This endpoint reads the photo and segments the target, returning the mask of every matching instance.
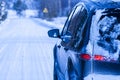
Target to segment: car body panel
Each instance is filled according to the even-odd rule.
[[[60,39],[56,45],[54,49],[54,66],[57,62],[57,64],[54,68],[58,72],[54,72],[60,80],[65,80],[67,79],[66,76],[69,77],[68,74],[70,73],[69,68],[73,67],[75,76],[77,76],[75,80],[86,80],[86,76],[87,77],[92,74],[91,80],[96,80],[98,79],[94,79],[94,74],[101,75],[113,75],[120,76],[120,47],[120,30],[119,24],[117,27],[117,29],[114,29],[114,27],[107,29],[108,28],[103,26],[111,26],[109,23],[113,25],[115,18],[116,17],[118,21],[117,23],[118,25],[120,22],[119,20],[118,20],[120,16],[116,16],[120,13],[120,2],[115,3],[113,2],[104,3],[100,2],[94,2],[87,0],[83,0],[85,1],[82,1],[75,6],[71,12],[71,14],[69,15],[64,27],[61,33],[58,33],[60,31],[56,30],[53,32],[51,33],[54,34],[55,32],[55,36],[53,35],[52,37],[56,38],[58,37]],[[109,33],[104,33],[102,32],[106,32],[106,30],[109,30]],[[106,38],[106,34],[108,38]],[[114,35],[114,36],[112,35],[113,33]],[[109,20],[114,20],[112,21]],[[102,39],[103,41],[100,40]],[[117,38],[116,36],[117,34]],[[57,69],[56,67],[57,65]]]

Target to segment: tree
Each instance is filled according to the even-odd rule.
[[[40,2],[41,6],[41,9],[39,11],[41,17],[41,15],[48,18],[50,18],[55,17],[61,14],[58,13],[60,13],[60,9],[58,8],[62,5],[59,4],[61,4],[60,0],[41,0],[41,4]],[[46,13],[45,14],[44,9],[47,9],[48,12]]]
[[[80,0],[22,0],[27,6],[29,9],[34,9],[38,10],[39,15],[37,16],[42,17],[50,18],[58,16],[64,16],[68,15],[68,12],[72,9],[74,5],[78,3]],[[10,7],[9,4],[10,5],[17,1],[18,0],[4,0],[8,3],[9,8]],[[47,9],[48,11],[48,13],[44,13],[44,9]]]
[[[27,9],[27,7],[25,3],[20,0],[18,0],[14,3],[13,7],[14,11],[15,9],[18,16],[23,16],[23,11]]]
[[[26,10],[27,8],[26,4],[20,0],[18,0],[18,1],[14,3],[13,9],[17,11],[17,10],[20,11]]]

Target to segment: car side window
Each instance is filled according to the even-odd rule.
[[[65,35],[67,33],[68,29],[73,22],[73,18],[75,15],[76,12],[77,14],[76,8],[78,10],[79,9],[80,10],[82,6],[81,4],[79,7],[75,7],[70,14],[66,22],[62,32],[62,35]]]
[[[65,33],[69,32],[71,34],[72,38],[68,43],[64,43],[63,41],[63,45],[70,48],[74,49],[76,46],[76,41],[80,41],[77,39],[80,38],[81,35],[80,34],[82,30],[82,28],[87,18],[87,11],[81,4],[79,7],[78,5],[72,15],[70,15],[70,21],[68,18],[69,22],[65,24],[67,24],[67,26],[64,26],[67,28],[63,28],[66,30],[63,30],[63,35],[64,37]],[[79,38],[76,38],[77,37]]]
[[[87,14],[87,10],[83,7],[80,13],[81,14],[80,17],[82,18],[79,19],[80,23],[79,22],[78,27],[76,31],[75,30],[76,33],[74,37],[75,37],[75,40],[74,47],[79,49],[80,48],[84,45],[84,44],[85,39],[83,38],[87,36],[85,36],[87,32],[87,29],[85,27],[85,23],[87,20],[87,16],[88,18]]]

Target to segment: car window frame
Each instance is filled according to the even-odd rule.
[[[84,26],[85,26],[85,24],[87,21],[88,15],[89,17],[88,12],[85,6],[81,4],[77,6],[76,6],[72,12],[71,13],[67,20],[65,25],[62,31],[61,35],[64,36],[66,34],[64,33],[66,28],[66,32],[67,32],[70,25],[70,21],[68,20],[71,20],[74,15],[75,11],[76,11],[77,7],[81,7],[81,8],[78,12],[79,15],[83,7],[83,9],[85,9],[87,17],[86,18],[83,24],[81,25]],[[70,42],[69,42],[65,44],[63,40],[61,44],[63,45],[61,46],[68,47],[70,49],[74,49],[75,51],[75,47],[73,46],[74,47],[70,46],[69,45]],[[74,36],[73,35],[73,37],[74,37]]]
[[[75,11],[78,6],[75,6],[72,10],[68,16],[69,16],[66,21],[62,31],[61,34],[61,36],[64,36],[66,34],[63,32],[67,32],[67,30],[71,21],[71,19],[73,16]],[[82,8],[82,5],[78,5],[81,6]]]

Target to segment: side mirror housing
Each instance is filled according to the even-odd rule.
[[[60,36],[59,29],[53,29],[48,31],[48,36],[54,38],[59,38]]]

